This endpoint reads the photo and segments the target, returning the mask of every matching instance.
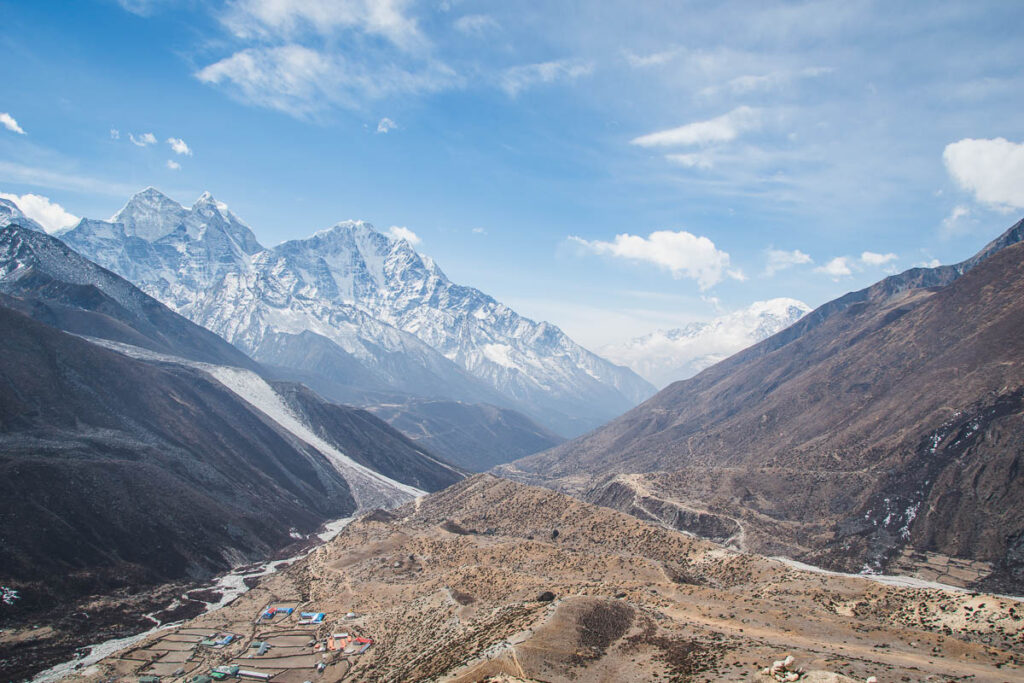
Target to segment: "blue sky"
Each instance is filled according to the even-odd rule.
[[[714,315],[771,297],[790,296],[814,305],[916,264],[960,261],[1024,214],[1024,50],[1017,34],[1024,21],[1024,4],[1013,2],[731,2],[480,2],[452,0],[238,0],[216,4],[191,0],[1,1],[0,193],[19,198],[52,223],[75,216],[108,217],[136,190],[152,184],[187,205],[207,189],[250,224],[264,245],[297,238],[347,218],[365,218],[382,230],[403,225],[455,281],[478,287],[534,318],[552,320],[591,348]]]

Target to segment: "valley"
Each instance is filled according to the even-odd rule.
[[[273,680],[486,680],[559,681],[582,680],[759,680],[760,670],[790,653],[811,680],[955,680],[1004,681],[1019,678],[1024,660],[1024,608],[1019,601],[976,593],[880,584],[862,578],[809,573],[757,555],[738,552],[551,491],[481,474],[390,512],[378,511],[350,524],[337,538],[284,571],[269,577],[229,606],[185,623],[172,634],[237,634],[238,642],[222,648],[188,646],[189,657],[171,656],[165,631],[78,674],[82,681],[182,668],[184,675],[236,663],[246,670],[273,674]],[[315,649],[331,634],[344,632],[373,641],[363,653]],[[265,623],[255,618],[270,605],[294,607],[296,612]],[[324,624],[299,625],[298,612],[324,612]],[[273,644],[264,656],[247,646],[253,641]],[[813,678],[826,672],[850,678]]]

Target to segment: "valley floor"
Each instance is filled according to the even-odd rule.
[[[220,664],[273,675],[272,681],[479,681],[491,676],[530,681],[760,680],[760,669],[790,653],[804,670],[833,672],[837,676],[807,680],[864,680],[873,674],[880,681],[954,680],[1011,681],[1024,677],[1024,608],[1017,601],[984,594],[882,585],[858,578],[805,572],[769,558],[734,551],[553,492],[483,474],[388,513],[381,510],[351,524],[337,538],[282,572],[267,577],[232,604],[150,638],[78,674],[83,681],[154,673],[181,682]],[[296,611],[269,621],[257,619],[268,606],[293,607]],[[373,641],[371,646],[339,638],[336,650],[326,649],[327,637],[343,633]],[[300,612],[325,613],[323,623],[299,624]],[[231,643],[216,648],[199,641],[234,634]],[[269,643],[263,656],[252,644]]]

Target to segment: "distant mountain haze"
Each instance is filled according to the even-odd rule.
[[[693,322],[682,328],[659,330],[619,345],[606,346],[600,349],[602,355],[612,361],[629,367],[656,386],[663,387],[675,381],[688,378],[733,354],[769,337],[792,324],[812,309],[804,303],[788,297],[756,302],[741,310],[704,322]]]

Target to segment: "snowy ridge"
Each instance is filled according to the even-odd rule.
[[[748,307],[706,322],[692,323],[682,328],[657,331],[617,346],[609,346],[602,349],[604,355],[614,361],[630,367],[657,386],[664,387],[672,382],[688,378],[718,362],[790,326],[811,310],[807,304],[791,298],[777,298],[753,303]]]
[[[422,495],[427,495],[425,491],[395,481],[356,462],[318,436],[295,415],[269,384],[255,373],[248,370],[223,366],[207,366],[205,370],[222,384],[297,438],[319,451],[329,459],[349,483],[360,511],[383,506],[392,507]]]

